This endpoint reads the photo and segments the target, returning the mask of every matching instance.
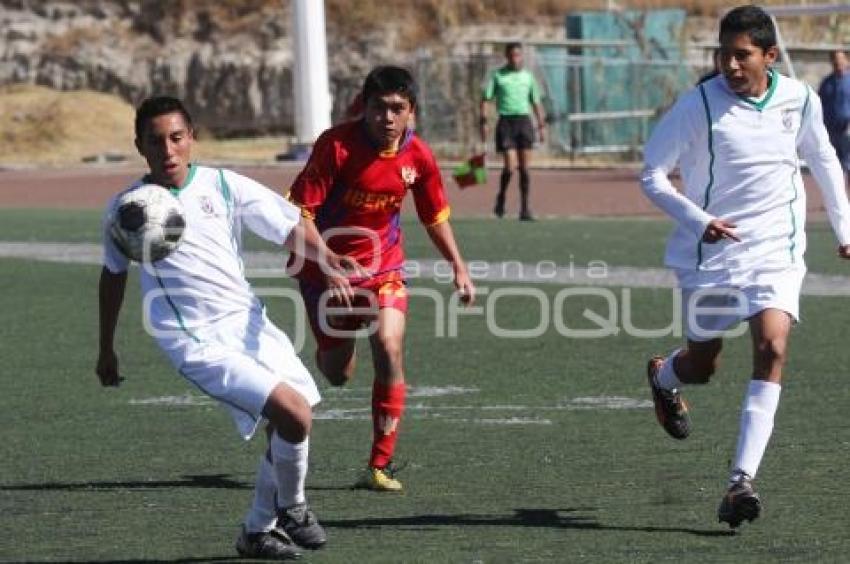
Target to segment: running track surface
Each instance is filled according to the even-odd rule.
[[[643,195],[638,184],[638,169],[539,169],[531,171],[531,208],[539,217],[564,217],[571,216],[656,217],[660,214]],[[110,196],[127,185],[144,172],[140,166],[93,166],[62,169],[0,170],[0,208],[102,208]],[[488,184],[459,190],[450,176],[450,171],[443,169],[443,176],[454,215],[459,217],[490,216],[500,173],[499,169],[490,169]],[[285,194],[300,169],[299,165],[288,164],[273,166],[233,166],[233,170],[245,174],[278,191]],[[805,175],[808,198],[807,207],[812,217],[823,216],[822,199],[811,178]],[[517,174],[514,174],[508,197],[508,217],[516,217],[518,203]],[[405,212],[413,213],[411,198],[405,199]]]

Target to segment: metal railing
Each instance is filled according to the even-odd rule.
[[[541,149],[552,154],[573,156],[604,153],[639,153],[656,119],[675,99],[680,92],[694,83],[704,68],[689,67],[685,61],[673,62],[638,60],[619,57],[583,56],[542,52],[547,47],[541,46],[538,51],[526,50],[526,65],[534,73],[544,92],[544,106],[549,124],[549,137]],[[444,156],[461,156],[479,148],[478,111],[482,88],[488,73],[504,63],[501,55],[474,53],[440,59],[423,53],[413,68],[421,88],[417,127],[425,138]]]

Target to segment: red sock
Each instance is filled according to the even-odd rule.
[[[376,380],[373,385],[372,406],[373,430],[373,444],[369,463],[371,467],[384,468],[392,458],[398,433],[398,426],[404,409],[406,389],[405,381],[388,387]]]

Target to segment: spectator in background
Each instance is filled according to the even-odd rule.
[[[822,101],[824,122],[831,142],[837,153],[839,159],[845,172],[850,171],[850,134],[848,130],[850,123],[850,63],[846,52],[842,50],[831,51],[830,58],[834,71],[822,81],[818,92]]]

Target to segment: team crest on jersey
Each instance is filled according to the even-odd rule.
[[[413,185],[419,176],[419,175],[415,168],[409,166],[405,166],[401,168],[401,176],[404,183],[407,188]]]
[[[794,121],[793,117],[796,110],[792,108],[782,110],[782,123],[786,131],[791,131],[793,127]]]
[[[200,196],[200,205],[203,212],[207,215],[213,215],[215,210],[212,202],[210,198],[206,196]]]

